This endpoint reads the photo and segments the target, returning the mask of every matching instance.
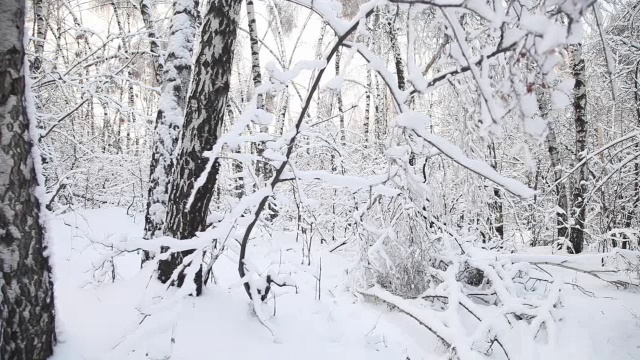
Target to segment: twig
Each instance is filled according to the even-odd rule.
[[[341,247],[347,244],[347,240],[345,239],[344,241],[339,244],[335,246],[330,250],[328,251],[331,253],[335,251]]]
[[[616,286],[616,288],[628,288],[632,286],[636,288],[639,285],[628,282],[620,280],[613,280],[613,281],[605,279],[598,275],[596,272],[582,269],[560,263],[546,262],[532,262],[532,264],[541,265],[547,265],[554,266],[574,271],[583,273],[591,276],[597,279],[608,283],[612,285]]]

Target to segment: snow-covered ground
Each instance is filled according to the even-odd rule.
[[[142,216],[129,216],[124,209],[113,208],[68,213],[51,221],[49,231],[55,283],[59,337],[53,360],[100,359],[324,359],[447,359],[435,337],[409,317],[382,305],[371,304],[350,291],[348,272],[354,263],[353,255],[345,251],[332,254],[317,245],[310,266],[301,265],[301,250],[292,233],[276,233],[253,241],[249,257],[258,267],[278,266],[282,272],[290,272],[299,288],[276,288],[277,300],[265,306],[271,314],[276,313],[269,321],[274,334],[259,322],[238,279],[236,254],[226,252],[215,265],[216,285],[209,285],[201,297],[189,297],[171,302],[175,289],[164,291],[152,275],[152,267],[141,268],[138,254],[127,254],[115,259],[115,268],[111,268],[111,259],[102,257],[109,251],[104,244],[138,238],[142,235]],[[529,355],[533,359],[566,359],[623,360],[640,359],[640,293],[621,290],[574,271],[551,269],[558,276],[583,288],[567,285],[562,288],[562,319],[558,325],[559,338],[554,351]],[[321,300],[317,300],[317,279],[321,262]],[[536,252],[549,252],[544,248],[535,248]],[[584,294],[582,290],[593,293],[593,297]],[[110,282],[114,273],[118,281]]]

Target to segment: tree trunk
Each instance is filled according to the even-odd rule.
[[[122,133],[122,126],[125,126],[124,146],[120,146],[122,150],[127,151],[130,149],[131,131],[133,116],[132,110],[133,90],[133,85],[130,80],[132,77],[132,71],[130,66],[127,71],[127,81],[129,82],[127,86],[128,92],[128,97],[127,101],[128,105],[128,113],[125,114],[121,112],[118,128],[118,135],[119,141],[121,141]],[[120,15],[119,10],[120,10],[115,0],[111,0],[110,3],[114,12],[114,17],[121,37],[122,49],[128,58],[129,55],[129,49],[126,30],[123,20]],[[124,92],[121,88],[121,94]]]
[[[128,83],[128,115],[127,134],[126,139],[128,143],[128,149],[134,148],[134,156],[137,156],[137,146],[139,143],[139,138],[135,132],[136,117],[134,109],[135,105],[135,94],[134,90],[133,81],[130,80]],[[129,71],[129,76],[132,76],[132,70]]]
[[[254,5],[253,0],[246,0],[246,6],[248,21],[248,26],[251,46],[252,72],[252,80],[253,78],[254,89],[260,86],[262,83],[260,60],[259,52],[260,48],[258,32],[256,23]],[[261,109],[263,108],[263,94],[256,94],[256,108]]]
[[[562,178],[562,168],[557,141],[554,129],[550,124],[547,139],[547,145],[550,158],[550,165],[554,172],[554,181],[556,184],[555,188],[557,199],[556,221],[557,225],[557,237],[566,239],[568,234],[568,200],[564,182],[559,182]]]
[[[0,280],[0,358],[8,360],[45,360],[51,355],[55,337],[53,291],[48,260],[45,255],[44,232],[40,218],[41,204],[35,193],[40,190],[37,173],[40,160],[37,154],[32,154],[32,140],[29,133],[35,126],[30,127],[28,107],[32,100],[27,98],[28,90],[25,85],[24,67],[25,63],[24,38],[25,4],[22,0],[0,0],[0,23],[3,29],[0,39],[0,140],[0,236],[0,269],[2,273]]]
[[[165,221],[170,182],[174,165],[174,157],[184,119],[184,112],[192,69],[192,57],[198,14],[198,0],[174,2],[171,30],[164,69],[162,88],[156,120],[152,157],[150,167],[150,181],[145,219],[144,239],[149,239],[162,235]]]
[[[372,77],[371,70],[367,68],[366,82],[365,105],[363,124],[364,131],[363,132],[365,146],[366,148],[369,143],[370,119],[370,115],[372,84]]]
[[[398,90],[404,91],[406,87],[406,81],[404,73],[404,65],[401,54],[400,47],[398,43],[397,28],[396,30],[395,21],[388,14],[388,24],[387,22],[388,29],[388,33],[389,39],[393,53],[397,79],[398,83]]]
[[[154,25],[151,19],[152,17],[150,0],[140,0],[140,9],[142,18],[148,34],[150,49],[151,54],[152,54],[154,70],[155,82],[157,84],[162,84],[163,68],[162,60],[160,57],[160,47]],[[190,24],[192,19],[187,19]]]
[[[47,26],[44,0],[34,0],[35,22],[35,29],[36,35],[34,56],[31,68],[32,73],[40,73],[42,66],[42,60],[44,52],[44,47],[46,39],[47,31]]]
[[[548,150],[551,168],[554,174],[555,190],[557,198],[556,203],[556,228],[558,238],[566,239],[569,234],[568,222],[569,206],[565,183],[560,181],[563,175],[562,162],[554,127],[549,122],[548,129],[548,133],[546,141]],[[536,95],[540,114],[543,119],[547,119],[549,110],[549,97],[542,88],[536,88]]]
[[[376,142],[376,146],[380,152],[384,152],[384,142],[386,138],[387,128],[386,88],[380,76],[374,73],[375,88],[374,103],[374,135]],[[373,38],[375,51],[379,53],[383,53],[382,42],[379,38],[377,40],[375,31],[385,25],[382,20],[384,15],[381,8],[376,8],[372,20],[372,27],[374,30]]]
[[[583,160],[586,155],[587,145],[587,123],[586,112],[587,102],[586,83],[585,62],[582,56],[582,44],[571,46],[572,62],[572,70],[575,81],[574,90],[574,116],[576,132],[576,161],[579,162]],[[584,199],[587,192],[587,182],[588,170],[585,162],[577,171],[577,177],[573,192],[573,223],[570,234],[570,240],[574,253],[581,253],[583,248],[586,211],[586,206]]]
[[[336,90],[336,98],[337,110],[339,117],[339,121],[340,141],[342,146],[345,147],[345,120],[342,95],[341,87]],[[335,56],[335,72],[336,76],[340,76],[341,49],[338,49]]]
[[[252,63],[251,70],[254,90],[261,86],[262,82],[260,59],[260,46],[258,33],[255,16],[255,12],[253,0],[246,0],[246,8],[248,21],[248,25],[251,49],[251,59]],[[255,171],[258,178],[265,178],[269,176],[267,173],[269,169],[269,166],[263,162],[257,161],[255,165]],[[265,142],[259,142],[254,144],[255,154],[261,157],[265,149]],[[264,109],[264,96],[261,94],[256,94],[256,109]],[[261,133],[268,133],[268,126],[257,126]]]
[[[387,126],[385,92],[386,90],[383,84],[381,84],[382,80],[376,74],[375,79],[375,87],[374,110],[374,126],[377,145],[380,151],[384,151],[384,142],[386,138],[387,130]]]
[[[497,187],[493,187],[493,198],[490,202],[489,207],[493,213],[489,221],[491,225],[491,229],[492,233],[498,236],[501,240],[504,239],[504,219],[502,197],[501,190]],[[490,162],[491,167],[498,172],[497,152],[496,151],[495,142],[491,141],[489,148],[489,153],[491,157]]]
[[[634,169],[636,176],[634,186],[634,198],[631,213],[626,227],[631,228],[633,220],[637,217],[640,210],[638,206],[640,203],[640,159],[636,159],[634,165]],[[635,75],[635,97],[636,119],[636,126],[640,126],[640,61],[636,64]],[[640,153],[640,145],[636,145],[636,153]]]
[[[254,4],[253,0],[246,0],[249,34],[251,47],[252,69],[252,74],[254,90],[262,85],[260,54],[260,48],[259,37],[256,22]],[[272,175],[273,172],[270,164],[259,161],[255,165],[255,171],[258,179],[268,180]],[[278,210],[274,205],[274,201],[269,201],[268,207],[271,221],[278,215]],[[265,142],[255,143],[256,155],[261,157],[267,147]],[[264,96],[261,94],[256,94],[256,109],[264,109]],[[260,133],[269,134],[269,126],[259,126]],[[281,49],[283,61],[285,61],[284,50],[284,45]],[[282,114],[282,121],[283,123],[285,114]]]
[[[208,210],[216,183],[219,170],[219,164],[217,159],[208,174],[203,174],[209,159],[204,157],[204,153],[211,150],[220,137],[228,98],[231,69],[236,38],[237,21],[241,0],[218,0],[210,3],[202,28],[200,51],[195,63],[193,79],[186,112],[181,147],[176,162],[176,169],[169,197],[165,230],[166,234],[179,239],[186,239],[194,237],[196,232],[205,230]],[[167,282],[181,261],[190,252],[181,252],[160,263],[158,269],[160,281]],[[201,291],[201,270],[196,276],[197,294]],[[195,190],[195,182],[202,175],[206,175],[205,182]],[[177,286],[182,284],[184,277],[178,277]],[[192,191],[195,191],[192,203],[188,204]]]

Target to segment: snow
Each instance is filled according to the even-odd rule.
[[[52,360],[99,359],[152,359],[144,354],[154,349],[169,351],[171,335],[175,336],[171,359],[203,359],[212,357],[224,359],[251,359],[264,357],[282,359],[405,359],[407,350],[401,332],[381,317],[386,311],[361,304],[354,295],[344,290],[343,275],[350,262],[336,255],[325,253],[316,254],[315,258],[322,258],[322,301],[315,300],[315,278],[318,268],[316,262],[309,266],[299,266],[299,253],[294,234],[284,232],[249,249],[258,268],[264,270],[273,262],[277,265],[282,252],[281,271],[290,271],[298,286],[298,295],[293,288],[273,289],[277,294],[277,315],[269,320],[277,336],[277,340],[257,321],[242,287],[232,287],[238,280],[234,255],[226,255],[219,260],[214,269],[219,285],[208,287],[201,298],[186,297],[176,304],[150,316],[140,326],[142,305],[150,303],[158,287],[148,267],[138,272],[139,262],[137,255],[129,254],[116,262],[117,274],[123,278],[114,283],[84,285],[92,278],[90,271],[93,261],[99,258],[100,246],[91,246],[85,237],[100,240],[122,237],[138,238],[142,236],[142,217],[127,217],[125,209],[86,210],[80,214],[66,214],[52,221],[55,283],[61,337]],[[273,310],[272,300],[265,312],[269,317]]]
[[[319,180],[334,186],[347,188],[354,191],[372,188],[374,192],[382,194],[397,194],[397,190],[391,189],[381,184],[390,178],[385,174],[372,176],[368,178],[344,175],[337,175],[322,171],[295,171],[295,178],[306,181]],[[284,172],[282,176],[283,179],[294,178],[294,173],[288,172]]]
[[[208,286],[201,297],[182,296],[174,287],[167,290],[154,280],[152,267],[140,269],[139,255],[129,252],[114,259],[116,282],[109,280],[110,271],[95,273],[91,270],[101,263],[107,249],[98,243],[136,242],[142,238],[142,215],[127,215],[126,209],[106,208],[65,214],[50,220],[52,258],[58,321],[59,341],[52,360],[109,359],[250,359],[260,358],[279,359],[442,359],[444,348],[434,335],[405,313],[374,304],[355,290],[347,273],[352,267],[354,254],[349,251],[330,253],[319,245],[313,254],[311,266],[300,265],[300,246],[293,232],[277,231],[270,236],[261,234],[249,244],[250,269],[265,274],[286,274],[297,287],[274,288],[276,316],[273,299],[260,308],[274,334],[259,322],[238,279],[236,256],[233,249],[223,254],[214,267],[217,284]],[[585,274],[541,264],[556,277],[560,296],[562,307],[554,310],[556,341],[515,358],[557,360],[572,358],[590,360],[629,360],[640,358],[640,296],[637,292],[617,289]],[[450,312],[440,313],[426,310],[415,300],[406,300],[375,287],[361,292],[372,294],[394,303],[463,348],[476,340],[460,336],[470,330],[465,320],[457,325],[440,320],[453,318]],[[526,261],[576,264],[586,268],[599,266],[604,255],[552,255],[550,247],[540,247],[509,255],[500,255],[500,261]],[[496,256],[491,251],[466,249],[478,266]],[[502,359],[500,351],[496,350],[489,358],[477,352],[459,352],[462,359]],[[523,330],[507,332],[498,327],[493,330],[507,339],[517,341]],[[320,301],[316,293],[320,260],[322,264]],[[595,296],[589,297],[571,283],[576,284]],[[523,263],[514,264],[513,272],[523,268]],[[518,351],[518,344],[514,342],[509,350]],[[635,253],[619,250],[618,253],[628,256]]]
[[[554,90],[551,94],[551,102],[553,109],[560,110],[562,110],[572,103],[571,102],[569,95],[567,95],[571,93],[566,93],[562,91],[558,90]]]
[[[278,68],[276,62],[269,62],[265,65],[270,74],[272,78],[284,84],[292,81],[304,70],[310,71],[323,69],[327,64],[325,60],[303,60],[297,62],[292,69],[288,70],[283,70]],[[261,86],[263,87],[268,87],[267,82]],[[261,92],[261,87],[256,90]]]
[[[524,129],[526,133],[530,135],[536,140],[540,143],[543,142],[546,137],[548,126],[547,122],[539,116],[535,116],[524,120]]]
[[[444,154],[462,166],[502,186],[508,191],[523,198],[528,198],[533,196],[536,192],[522,183],[514,179],[503,177],[486,163],[482,161],[468,158],[462,151],[462,150],[440,136],[430,133],[425,129],[430,120],[426,115],[414,112],[406,112],[396,117],[396,125],[403,128],[410,130],[436,148]]]
[[[344,77],[342,76],[336,76],[325,84],[324,87],[335,92],[339,92],[341,89],[343,85],[344,81]]]

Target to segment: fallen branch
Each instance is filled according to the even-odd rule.
[[[357,292],[362,295],[366,297],[370,297],[380,302],[384,303],[391,308],[399,311],[412,318],[420,324],[426,328],[432,333],[448,348],[452,348],[451,342],[446,339],[442,334],[437,331],[425,321],[416,316],[412,312],[396,302],[392,300],[383,298],[384,297],[377,292],[381,289],[374,287],[373,289],[377,289],[378,291],[366,290],[358,290]]]
[[[604,271],[594,271],[582,269],[564,264],[564,261],[559,263],[548,262],[544,262],[532,262],[533,265],[546,265],[558,267],[586,274],[604,282],[608,283],[612,285],[616,286],[616,288],[622,288],[626,289],[630,287],[639,287],[639,285],[629,282],[621,280],[606,280],[596,273]]]

